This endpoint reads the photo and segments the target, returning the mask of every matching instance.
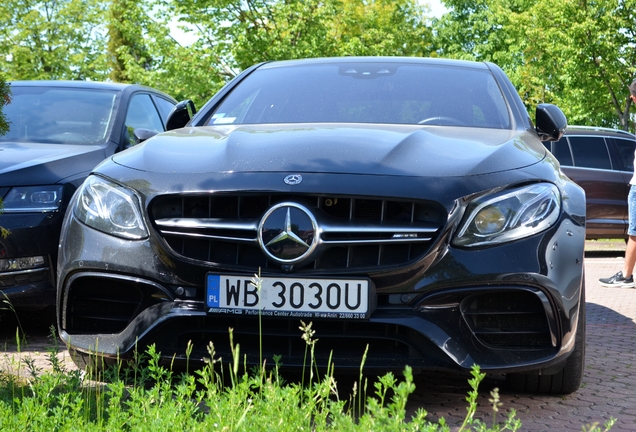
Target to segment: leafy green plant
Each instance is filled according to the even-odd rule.
[[[426,420],[426,412],[422,407],[407,419],[407,399],[415,390],[412,369],[406,366],[401,380],[389,372],[373,383],[373,395],[367,396],[367,383],[362,374],[364,360],[352,394],[348,400],[340,398],[332,366],[320,377],[314,366],[314,348],[317,342],[311,323],[301,322],[301,336],[307,344],[308,381],[285,383],[279,373],[279,359],[271,369],[262,368],[247,373],[245,366],[239,374],[241,363],[240,347],[233,342],[233,334],[230,328],[232,360],[224,363],[217,355],[213,343],[207,345],[209,357],[202,368],[190,373],[174,374],[172,367],[161,366],[159,353],[153,345],[129,363],[120,362],[108,368],[87,367],[86,371],[67,370],[57,357],[60,348],[56,346],[49,351],[50,367],[43,371],[30,357],[18,358],[19,369],[24,373],[16,375],[0,365],[0,430],[61,431],[150,431],[174,429],[177,424],[181,430],[194,431],[224,430],[239,431],[265,430],[358,431],[450,431],[443,417],[437,424]],[[492,391],[490,401],[494,413],[492,425],[488,425],[475,417],[479,385],[485,376],[475,365],[470,373],[467,414],[458,431],[517,431],[522,426],[513,409],[503,423],[499,423],[496,416],[501,405],[497,388]],[[614,422],[612,418],[602,430],[596,423],[583,430],[587,432],[609,431]],[[224,378],[225,370],[230,382]]]

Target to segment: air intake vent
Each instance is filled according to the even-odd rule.
[[[70,287],[66,311],[66,331],[70,334],[112,334],[121,332],[137,315],[150,306],[161,301],[166,295],[152,287],[132,281],[97,277],[83,277],[75,280]]]
[[[495,348],[510,349],[543,349],[552,347],[552,339],[549,324],[543,303],[537,294],[530,291],[520,291],[494,292],[468,297],[462,304],[462,313],[469,327],[477,339],[485,345]]]

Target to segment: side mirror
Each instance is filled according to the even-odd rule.
[[[567,127],[567,119],[563,112],[556,105],[550,104],[539,104],[536,109],[536,126],[535,128],[539,136],[542,141],[558,141],[563,135]]]
[[[146,140],[151,138],[159,133],[159,132],[152,130],[141,128],[136,128],[138,129],[134,129],[133,134],[135,145],[139,144],[145,141]]]
[[[194,115],[196,111],[194,104],[191,100],[184,100],[175,105],[169,114],[167,119],[166,126],[166,130],[171,130],[181,128],[185,126],[190,120]]]

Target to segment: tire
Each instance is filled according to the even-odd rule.
[[[97,364],[98,364],[94,356],[69,348],[68,350],[71,358],[73,362],[77,367],[79,369],[85,371]]]
[[[506,380],[507,388],[513,391],[538,393],[549,394],[567,394],[572,393],[578,390],[582,382],[585,365],[586,318],[585,289],[585,278],[583,277],[582,283],[580,304],[577,331],[575,338],[575,346],[573,351],[568,358],[562,370],[552,375],[524,374],[506,374]]]

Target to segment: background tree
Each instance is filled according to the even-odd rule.
[[[132,62],[147,71],[151,70],[153,62],[145,42],[142,25],[147,15],[143,10],[144,2],[125,0],[112,0],[109,10],[108,31],[108,65],[110,69],[109,78],[115,82],[131,82],[127,69],[127,63]]]
[[[633,130],[627,86],[635,75],[636,0],[566,0],[555,3],[550,0],[442,0],[450,12],[433,21],[418,0],[95,0],[4,0],[0,5],[0,51],[4,56],[0,69],[8,79],[86,79],[141,83],[161,89],[180,99],[191,98],[199,106],[242,70],[261,61],[328,56],[365,55],[435,56],[495,62],[505,70],[519,91],[530,113],[539,102],[557,103],[565,112],[571,124],[617,127]],[[196,37],[193,44],[183,47],[169,35],[176,19]]]
[[[4,79],[3,75],[0,73],[0,136],[1,136],[7,133],[9,129],[9,124],[3,112],[4,106],[9,104],[11,100],[10,94],[10,90],[9,86]]]
[[[378,0],[361,2],[356,0],[166,0],[157,10],[168,11],[198,37],[195,43],[179,52],[187,54],[188,60],[169,63],[177,69],[179,64],[190,82],[197,82],[205,85],[197,93],[206,93],[206,99],[225,83],[247,67],[263,61],[327,56],[354,55],[426,55],[434,53],[431,42],[432,37],[424,8],[414,0]],[[171,59],[179,58],[175,55],[171,55]]]
[[[198,46],[181,46],[170,34],[171,22],[174,18],[174,10],[170,3],[163,0],[112,0],[108,21],[108,51],[111,68],[110,79],[119,82],[132,82],[151,86],[164,91],[179,99],[193,99],[198,107],[215,93],[225,81],[215,78],[215,61]]]
[[[0,4],[0,51],[4,57],[0,63],[0,72],[4,72],[7,79],[93,79],[98,80],[106,78],[107,74],[104,52],[104,36],[101,24],[104,18],[102,0],[3,0]]]
[[[560,103],[567,107],[572,124],[583,124],[631,129],[629,112],[631,101],[627,87],[634,77],[636,69],[636,53],[633,42],[636,35],[636,0],[608,0],[593,2],[578,0],[566,0],[556,10],[555,18],[562,23],[567,25],[564,37],[557,46],[561,52],[563,91],[559,96]],[[547,20],[544,16],[542,26],[547,27]]]
[[[539,102],[557,103],[566,113],[570,124],[616,127],[634,130],[629,113],[631,102],[627,88],[636,70],[636,53],[633,46],[636,29],[636,0],[598,0],[594,2],[583,0],[567,0],[555,3],[549,0],[479,0],[475,3],[465,0],[447,0],[443,3],[453,10],[434,23],[438,55],[446,57],[456,57],[495,62],[505,70],[519,91],[530,112]]]
[[[330,24],[332,37],[337,50],[336,55],[358,55],[417,56],[428,57],[434,55],[433,37],[430,25],[430,20],[427,14],[428,9],[416,1],[404,0],[380,0],[364,2],[352,0],[343,0],[334,3],[335,13]]]

